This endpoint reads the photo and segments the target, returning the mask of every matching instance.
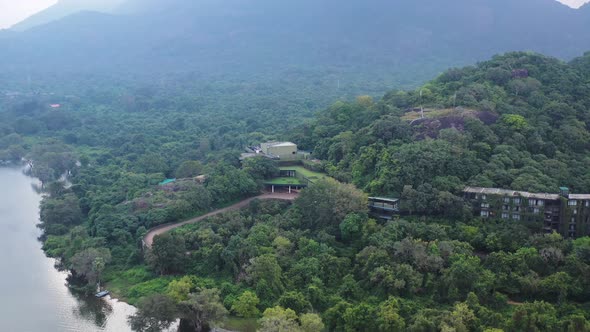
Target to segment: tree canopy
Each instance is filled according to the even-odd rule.
[[[228,98],[223,108],[207,108],[202,98],[218,98],[197,90],[177,94],[178,88],[114,87],[89,91],[55,114],[42,96],[0,100],[0,160],[30,160],[31,173],[42,180],[47,193],[40,208],[45,250],[87,283],[106,282],[111,291],[138,305],[139,311],[129,320],[137,331],[159,330],[180,317],[183,325],[197,331],[219,325],[229,312],[260,322],[261,330],[310,331],[324,329],[328,331],[586,331],[589,324],[590,272],[590,244],[587,238],[568,239],[556,234],[542,234],[539,224],[475,219],[460,194],[466,185],[496,187],[555,193],[560,186],[569,186],[572,192],[590,192],[590,133],[590,96],[588,55],[569,63],[531,53],[508,53],[471,67],[451,69],[416,90],[387,92],[381,99],[365,97],[339,101],[317,114],[289,112],[296,109],[294,101],[277,98],[276,112],[265,108],[245,109],[238,100]],[[155,237],[152,248],[145,251],[141,241],[149,228],[197,216],[260,193],[262,179],[276,176],[278,166],[271,160],[255,158],[241,165],[237,155],[244,146],[272,139],[291,139],[319,160],[305,162],[304,166],[327,174],[326,179],[316,179],[294,202],[254,201],[244,209],[215,216]],[[372,219],[367,210],[367,195],[402,198],[402,215],[388,221]]]

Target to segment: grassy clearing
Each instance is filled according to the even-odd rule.
[[[139,299],[145,296],[157,293],[164,293],[168,284],[174,277],[158,277],[148,270],[146,266],[137,266],[124,271],[106,271],[103,277],[104,278],[105,286],[115,297],[124,301],[132,305],[136,304]]]
[[[280,169],[283,170],[294,170],[298,173],[310,179],[319,179],[328,177],[327,175],[322,173],[311,171],[307,169],[302,166],[281,166]]]
[[[274,178],[267,181],[264,183],[275,185],[300,185],[301,183],[300,179],[289,177],[280,177],[278,178]]]

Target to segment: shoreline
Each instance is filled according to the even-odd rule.
[[[111,298],[100,301],[70,286],[68,280],[72,271],[59,267],[59,258],[49,256],[47,251],[43,248],[45,242],[42,238],[43,230],[38,227],[40,215],[40,205],[44,195],[37,190],[38,179],[25,172],[24,164],[0,165],[0,172],[4,183],[2,211],[2,225],[5,230],[3,241],[7,250],[7,272],[3,279],[4,286],[3,293],[7,301],[4,315],[0,314],[0,320],[5,330],[84,331],[94,332],[131,331],[126,317],[135,313],[137,309],[125,301]],[[23,322],[19,317],[27,317],[29,314],[39,319]]]
[[[294,201],[298,196],[297,194],[265,193],[260,195],[244,199],[226,207],[220,208],[199,216],[178,222],[160,225],[150,229],[143,238],[145,248],[149,249],[153,243],[154,237],[186,225],[196,223],[210,217],[224,213],[239,210],[245,207],[251,202],[257,199],[266,200],[273,200]],[[56,267],[55,263],[61,258],[49,256],[44,248],[45,231],[41,231],[40,237],[37,240],[41,245],[39,249],[47,259],[51,260],[53,270],[58,273],[63,273],[66,277],[65,287],[69,293],[80,301],[88,303],[99,303],[104,300],[105,304],[112,308],[125,306],[125,309],[118,309],[125,311],[126,317],[139,309],[136,306],[130,303],[128,298],[121,294],[116,287],[111,290],[109,286],[111,282],[104,282],[104,289],[109,289],[110,293],[108,296],[102,299],[95,299],[93,294],[86,294],[79,292],[67,281],[67,277],[73,272],[68,267],[62,270]],[[23,160],[16,163],[0,163],[0,168],[12,169],[18,171],[25,176],[29,178],[34,179],[36,183],[32,183],[33,189],[42,196],[41,202],[46,195],[40,179],[32,175],[31,170],[32,167],[30,162]],[[177,321],[166,331],[175,331],[179,323]],[[238,319],[240,318],[229,315],[227,320]]]

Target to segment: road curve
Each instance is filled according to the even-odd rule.
[[[199,222],[209,217],[230,211],[238,210],[248,205],[252,201],[256,199],[265,200],[273,199],[276,200],[287,200],[291,201],[297,198],[298,194],[274,193],[269,193],[246,199],[235,204],[221,209],[216,210],[196,218],[176,223],[161,225],[153,228],[148,231],[143,240],[146,247],[151,248],[155,236],[165,233],[171,230],[185,225]]]

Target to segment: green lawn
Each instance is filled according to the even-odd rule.
[[[126,270],[107,269],[103,275],[104,287],[110,291],[112,296],[131,304],[136,305],[140,298],[157,293],[165,293],[168,283],[175,278],[171,276],[160,277],[148,270],[147,266],[139,265]]]
[[[280,169],[283,170],[295,170],[297,173],[302,175],[312,180],[315,179],[319,179],[327,177],[328,176],[322,173],[311,171],[307,169],[302,166],[281,166]]]
[[[266,184],[279,185],[301,185],[301,181],[299,179],[290,177],[278,177],[280,178],[275,178],[265,181]]]

